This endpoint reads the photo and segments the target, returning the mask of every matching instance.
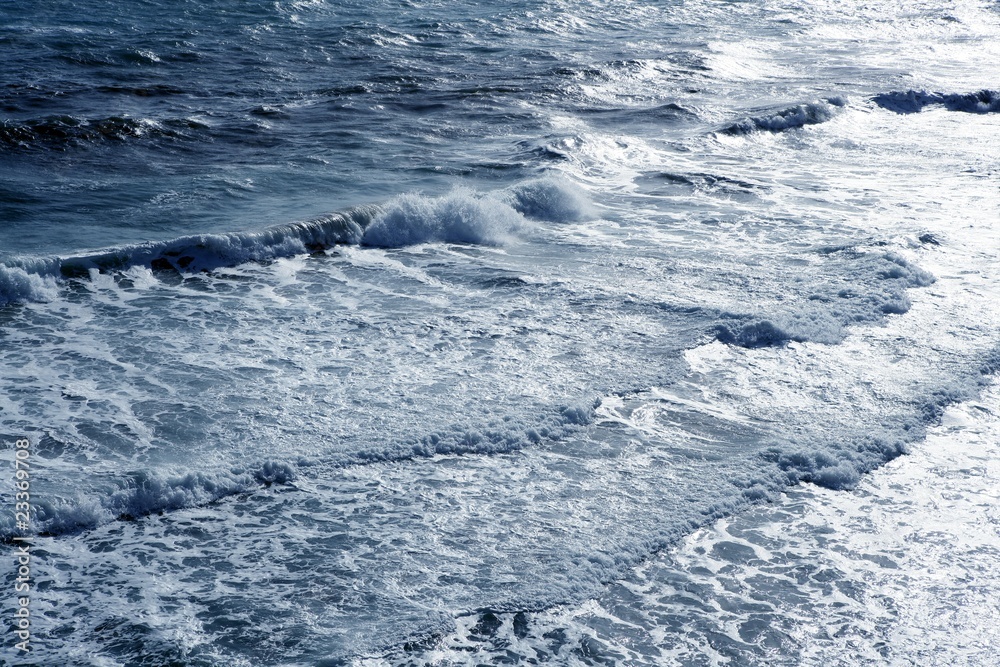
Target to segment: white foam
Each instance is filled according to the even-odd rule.
[[[509,244],[529,233],[533,226],[528,219],[551,222],[570,222],[585,219],[593,215],[592,205],[581,189],[566,180],[549,178],[532,180],[498,191],[483,193],[461,188],[441,197],[430,197],[417,194],[404,194],[389,201],[365,231],[362,244],[385,247],[398,247],[428,243],[453,243],[501,246]]]
[[[847,102],[844,97],[832,97],[825,100],[801,104],[781,110],[777,112],[753,117],[740,121],[724,129],[724,133],[732,135],[743,135],[761,131],[778,132],[826,122],[832,119]]]
[[[27,301],[39,302],[52,300],[58,295],[58,289],[54,276],[31,273],[20,267],[13,267],[0,265],[0,306]]]
[[[500,245],[511,243],[528,228],[526,220],[508,205],[491,198],[483,198],[468,190],[458,190],[441,197],[430,197],[414,194],[401,195],[389,201],[365,232],[361,242],[368,245],[386,247],[398,247],[433,242]]]
[[[228,496],[249,491],[273,483],[284,484],[296,479],[295,467],[285,463],[267,461],[252,468],[221,470],[209,472],[190,472],[172,476],[164,474],[136,473],[130,477],[117,480],[118,489],[106,495],[76,495],[41,498],[35,501],[35,530],[39,533],[59,534],[93,528],[117,519],[133,519],[163,511],[204,505]],[[9,519],[0,524],[0,536],[14,535],[12,523]]]

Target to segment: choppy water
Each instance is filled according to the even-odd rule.
[[[597,664],[993,664],[1000,539],[995,493],[996,390],[983,391],[1000,365],[1000,11],[996,2],[903,3],[523,2],[499,8],[454,2],[279,2],[254,7],[223,1],[176,4],[71,2],[0,9],[0,413],[4,441],[33,440],[34,665]],[[20,533],[4,511],[0,531],[6,540]]]

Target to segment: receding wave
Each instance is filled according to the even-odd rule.
[[[836,490],[853,488],[864,474],[907,452],[909,444],[925,437],[926,426],[938,424],[949,406],[975,399],[1000,369],[1000,347],[993,347],[977,363],[958,376],[949,384],[928,390],[916,400],[917,410],[914,417],[895,428],[867,435],[843,450],[825,451],[797,446],[773,447],[764,452],[763,458],[776,464],[787,476],[787,483],[808,482]]]
[[[912,444],[924,438],[928,426],[938,423],[947,405],[972,400],[989,381],[987,374],[1000,371],[1000,348],[987,352],[979,367],[965,367],[950,387],[939,387],[916,399],[915,419],[899,424],[889,424],[873,433],[857,434],[840,432],[803,444],[799,437],[780,438],[753,455],[744,472],[732,471],[730,495],[721,493],[699,519],[694,519],[685,527],[691,530],[765,501],[775,501],[790,486],[805,482],[833,490],[853,489],[866,473],[907,452]],[[444,628],[410,636],[407,641],[380,647],[381,660],[390,664],[430,664],[445,652],[445,635],[451,632],[466,644],[459,646],[463,655],[476,655],[476,644],[488,644],[517,661],[526,641],[543,643],[551,653],[583,658],[582,664],[597,664],[587,660],[605,649],[598,643],[570,644],[565,629],[543,632],[533,625],[538,622],[537,613],[561,605],[578,605],[585,599],[592,599],[594,588],[570,591],[548,589],[545,595],[495,600],[457,615],[462,631]],[[604,584],[621,579],[623,570],[645,563],[653,552],[675,545],[678,533],[656,533],[652,530],[643,543],[625,542],[616,545],[615,559],[593,559],[588,573]],[[603,664],[618,664],[621,654],[604,652]],[[629,595],[635,595],[631,588],[619,586]],[[736,552],[732,560],[744,557]]]
[[[845,97],[831,97],[819,101],[801,104],[772,113],[764,115],[751,117],[737,122],[720,131],[724,134],[738,136],[764,131],[771,132],[779,132],[829,121],[848,103]]]
[[[916,113],[931,105],[940,105],[951,111],[982,114],[1000,112],[1000,93],[989,90],[963,94],[947,93],[929,93],[925,91],[911,91],[882,93],[873,97],[872,101],[880,107],[901,114]]]
[[[223,470],[162,475],[138,471],[120,477],[103,494],[41,499],[35,505],[34,527],[39,535],[59,535],[89,530],[114,521],[133,521],[149,515],[207,505],[230,497],[254,492],[264,486],[294,484],[297,479],[323,477],[347,466],[428,458],[438,455],[492,455],[510,453],[547,441],[552,442],[568,438],[595,424],[601,399],[591,398],[564,405],[530,424],[501,419],[474,429],[458,426],[383,448],[336,454],[322,460],[301,458],[294,463],[271,460]],[[833,489],[852,489],[862,475],[907,452],[910,443],[922,438],[927,426],[938,423],[949,405],[973,399],[1000,369],[1000,348],[994,348],[949,385],[935,387],[916,399],[912,419],[902,425],[846,441],[837,438],[826,444],[804,448],[795,440],[774,439],[755,456],[767,465],[751,475],[731,479],[736,494],[715,504],[705,516],[709,519],[724,516],[749,504],[774,498],[790,485],[805,481]],[[10,541],[15,532],[12,517],[0,518],[0,542]]]
[[[193,273],[246,263],[320,252],[339,244],[360,244],[384,247],[394,247],[433,242],[502,245],[518,235],[532,219],[553,222],[568,222],[592,216],[592,206],[582,191],[567,181],[539,178],[486,194],[461,189],[438,198],[406,193],[381,204],[363,205],[310,220],[277,226],[260,231],[191,235],[167,241],[124,246],[94,253],[68,257],[22,258],[0,266],[0,305],[30,301],[45,301],[54,297],[59,279],[88,277],[91,271],[105,272],[123,270],[138,266],[153,270]]]

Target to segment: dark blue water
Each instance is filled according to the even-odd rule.
[[[542,167],[517,141],[542,135],[550,108],[575,108],[572,82],[589,74],[578,70],[573,52],[614,60],[621,51],[605,37],[578,40],[584,30],[560,30],[558,11],[540,6],[497,11],[471,6],[274,3],[257,7],[207,3],[176,4],[167,13],[159,5],[69,4],[39,8],[6,8],[3,39],[7,56],[3,96],[4,216],[18,245],[5,247],[5,253],[66,251],[171,237],[186,232],[246,229],[298,219],[416,189],[437,192],[459,178],[468,183],[516,180]],[[625,23],[611,33],[624,35]]]

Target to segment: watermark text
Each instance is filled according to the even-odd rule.
[[[15,545],[14,556],[17,576],[14,581],[14,593],[16,602],[13,621],[14,645],[18,651],[25,653],[30,652],[30,634],[31,554],[31,540],[30,536],[31,522],[30,483],[30,440],[20,439],[15,442],[14,477],[15,492],[14,515],[16,529],[22,534],[11,537]]]

